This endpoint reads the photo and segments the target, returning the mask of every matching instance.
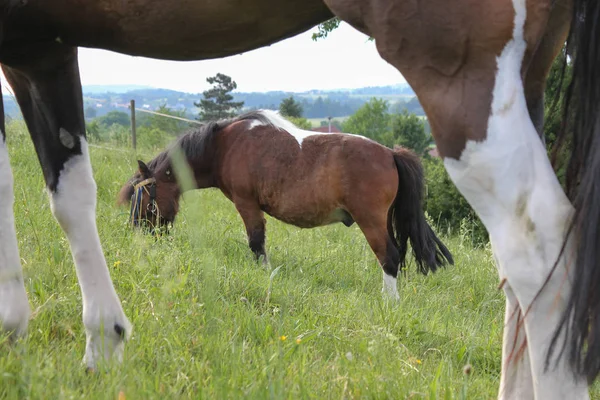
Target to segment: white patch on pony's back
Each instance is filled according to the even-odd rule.
[[[30,312],[28,300],[24,285],[15,226],[13,207],[14,200],[13,177],[6,144],[4,140],[0,135],[0,330],[12,332],[18,335],[24,335],[27,328]]]
[[[324,134],[320,132],[310,131],[303,130],[297,127],[292,123],[283,117],[276,111],[264,109],[265,110],[259,110],[260,113],[266,117],[273,126],[281,130],[286,132],[295,138],[301,148],[304,139],[310,136],[319,135]]]
[[[522,62],[527,45],[524,39],[524,26],[526,19],[526,0],[513,0],[515,14],[513,37],[506,45],[497,61],[497,69],[486,139],[480,142],[468,141],[459,160],[445,158],[444,164],[454,183],[476,211],[489,232],[498,267],[500,278],[506,278],[505,291],[512,290],[523,313],[528,310],[524,326],[527,336],[527,349],[530,359],[532,385],[526,377],[506,379],[503,375],[502,382],[517,382],[508,390],[500,389],[500,398],[532,398],[531,387],[537,399],[589,399],[585,379],[576,381],[564,355],[557,362],[557,367],[544,371],[546,353],[555,328],[565,307],[570,287],[565,281],[567,270],[563,258],[546,286],[532,306],[533,300],[549,274],[560,251],[564,232],[573,209],[561,188],[549,162],[545,149],[530,118],[526,104],[521,73]],[[502,370],[503,374],[520,374],[505,357]],[[568,247],[564,254],[573,254]]]
[[[256,120],[251,120],[249,124],[249,125],[248,129],[251,130],[256,127],[260,126],[264,126],[265,125],[262,121]]]
[[[66,235],[69,241],[75,264],[83,301],[83,318],[87,339],[84,361],[88,367],[94,368],[100,358],[108,359],[113,356],[120,360],[123,349],[123,338],[121,333],[127,336],[131,334],[131,326],[124,314],[118,297],[113,287],[98,235],[95,212],[96,206],[96,185],[93,177],[87,142],[81,137],[81,155],[72,156],[64,165],[60,174],[56,192],[51,193],[51,209]]]
[[[370,141],[373,140],[360,135],[334,132],[330,133],[302,130],[280,115],[278,111],[265,109],[257,111],[266,117],[273,126],[288,133],[295,138],[301,148],[304,139],[310,136],[336,134],[340,134],[354,136]],[[252,121],[249,128],[251,129],[257,126],[265,125],[259,121]]]

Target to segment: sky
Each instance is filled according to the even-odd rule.
[[[219,59],[190,62],[178,62],[128,56],[101,50],[80,48],[79,59],[82,85],[134,84],[194,93],[199,93],[209,88],[206,78],[221,73],[231,76],[238,86],[238,91],[249,92],[278,90],[296,92],[314,89],[336,89],[399,84],[405,82],[401,74],[378,55],[374,42],[368,41],[368,37],[343,23],[325,39],[315,42],[310,38],[316,28],[275,44],[239,55]]]

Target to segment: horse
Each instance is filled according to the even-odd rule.
[[[374,39],[380,56],[394,66],[414,89],[430,123],[438,151],[453,182],[477,212],[489,233],[506,303],[499,399],[588,399],[588,386],[600,373],[600,248],[597,243],[600,220],[598,165],[598,112],[600,12],[595,0],[421,0],[301,0],[205,1],[185,2],[146,0],[125,2],[114,0],[87,1],[63,0],[32,1],[0,0],[0,63],[18,101],[38,154],[55,216],[69,239],[82,291],[84,323],[87,343],[84,360],[92,368],[100,358],[119,357],[131,328],[112,285],[95,224],[95,187],[88,155],[77,56],[78,46],[101,48],[133,55],[176,60],[197,60],[227,56],[267,45],[304,31],[334,15]],[[30,311],[24,286],[14,226],[12,177],[2,128],[0,154],[0,319],[4,331],[25,333]],[[543,144],[544,87],[550,66],[567,40],[574,71],[564,103],[562,142],[569,144],[568,193],[560,187]]]
[[[337,223],[350,227],[356,222],[363,233],[383,270],[383,292],[399,300],[396,283],[399,267],[404,268],[409,239],[419,271],[424,274],[435,271],[447,262],[453,264],[452,256],[427,223],[422,207],[424,184],[423,170],[419,158],[409,150],[399,147],[392,150],[362,136],[347,134],[321,134],[300,129],[274,111],[260,110],[247,113],[232,119],[207,123],[199,129],[183,135],[168,149],[160,153],[147,164],[138,160],[138,170],[119,192],[117,203],[131,205],[130,219],[134,226],[160,227],[173,222],[179,209],[179,199],[185,189],[176,178],[177,161],[172,160],[181,154],[192,173],[195,188],[218,188],[235,206],[245,225],[249,247],[257,259],[267,263],[265,248],[265,213],[281,221],[302,228],[311,228]]]

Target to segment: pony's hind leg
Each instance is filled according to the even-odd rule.
[[[83,320],[87,337],[84,361],[89,368],[94,368],[100,359],[121,358],[125,338],[130,334],[131,327],[123,312],[120,302],[111,281],[96,227],[96,185],[93,177],[85,134],[85,128],[82,109],[81,86],[79,80],[76,49],[57,44],[53,44],[30,51],[33,59],[4,67],[4,72],[12,87],[23,114],[41,163],[50,197],[52,212],[68,238],[75,264],[83,301]]]
[[[396,300],[400,298],[397,288],[397,277],[399,269],[400,255],[393,240],[390,236],[387,229],[387,222],[385,217],[378,219],[361,218],[361,215],[352,215],[365,236],[372,250],[375,254],[383,271],[383,283],[382,292],[388,297]]]
[[[0,126],[1,133],[0,140],[0,330],[18,335],[24,334],[27,328],[30,311],[28,300],[24,285],[15,228],[13,209],[14,196],[13,189],[13,178],[5,140],[4,125],[3,120]],[[0,107],[2,97],[0,92]]]
[[[257,260],[262,262],[263,265],[269,265],[265,249],[265,227],[266,223],[263,212],[256,202],[243,199],[234,199],[234,203],[244,223],[248,239],[248,243],[251,250],[254,254]]]

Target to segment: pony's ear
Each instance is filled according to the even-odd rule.
[[[147,179],[151,177],[152,175],[149,169],[145,163],[143,161],[139,160],[138,159],[138,163],[139,171],[141,175],[144,179]]]

